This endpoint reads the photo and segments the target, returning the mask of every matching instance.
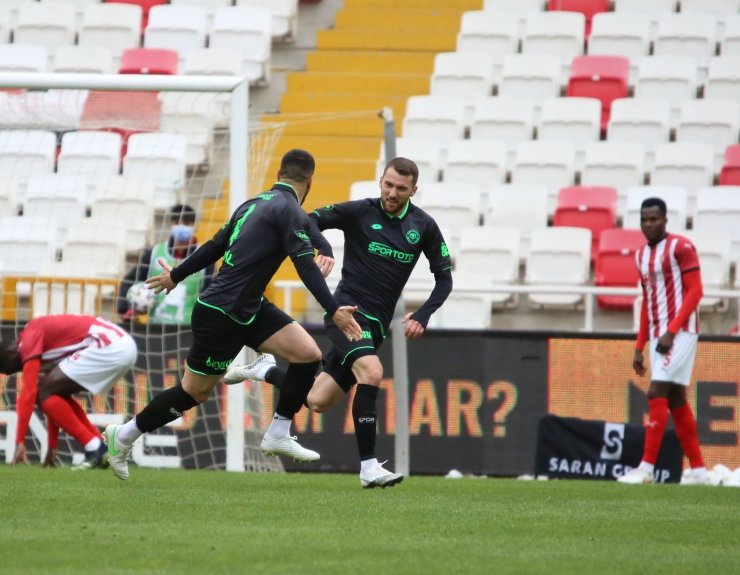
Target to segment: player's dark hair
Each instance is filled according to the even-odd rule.
[[[418,180],[419,172],[418,167],[415,162],[407,158],[401,157],[397,157],[390,160],[386,165],[384,169],[383,176],[389,168],[393,168],[400,176],[412,176],[412,185],[416,186]]]
[[[167,210],[166,216],[172,221],[176,221],[182,224],[194,224],[196,219],[196,213],[194,209],[188,205],[184,204],[178,204]]]
[[[282,158],[280,169],[280,179],[285,179],[297,182],[305,182],[313,176],[315,169],[315,161],[312,155],[307,151],[300,149],[294,149],[287,152]]]
[[[667,212],[667,206],[665,201],[660,198],[656,197],[650,197],[643,200],[641,206],[641,210],[647,208],[658,207],[660,212],[662,216],[666,216]]]

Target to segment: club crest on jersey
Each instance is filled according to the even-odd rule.
[[[297,237],[304,241],[309,242],[310,240],[308,234],[303,230],[295,230],[294,232]]]
[[[333,210],[335,206],[332,204],[328,204],[330,205],[327,205],[320,209],[327,211]]]
[[[406,232],[406,239],[409,243],[413,245],[417,244],[420,240],[420,236],[419,232],[413,229]]]
[[[444,242],[441,246],[441,253],[443,257],[449,257],[449,251],[447,246]]]
[[[376,223],[369,226],[374,230],[379,230],[383,228],[384,227],[380,224]]]

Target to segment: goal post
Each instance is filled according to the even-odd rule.
[[[284,126],[278,122],[263,123],[249,115],[249,90],[246,78],[226,76],[191,76],[0,73],[0,337],[14,340],[29,319],[54,313],[86,313],[122,323],[136,338],[140,353],[135,369],[103,396],[82,396],[79,401],[98,427],[128,420],[157,393],[180,380],[191,339],[189,322],[168,322],[152,314],[138,314],[123,323],[118,311],[120,282],[144,248],[165,243],[170,233],[168,210],[174,204],[191,204],[197,215],[195,232],[199,242],[207,241],[241,202],[259,191],[272,151]],[[135,464],[156,467],[220,468],[235,471],[282,471],[280,460],[264,458],[258,444],[268,417],[263,386],[245,381],[245,385],[219,386],[211,398],[162,430],[145,436],[133,450]],[[10,429],[22,377],[0,375],[0,452],[0,460],[8,460]],[[46,449],[44,417],[36,412],[26,444],[31,457],[42,458]],[[82,458],[81,447],[62,433],[58,446],[63,465]],[[252,353],[244,349],[240,357],[247,360]]]

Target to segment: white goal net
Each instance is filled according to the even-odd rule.
[[[0,75],[0,335],[3,341],[15,339],[29,319],[50,314],[77,313],[101,316],[127,328],[135,338],[140,352],[135,369],[104,395],[78,397],[93,423],[99,426],[130,420],[156,394],[180,381],[191,340],[189,321],[193,298],[209,279],[203,274],[144,308],[127,296],[128,286],[147,277],[146,267],[161,254],[176,261],[214,234],[227,220],[233,208],[260,189],[270,156],[282,129],[281,123],[263,123],[248,117],[248,90],[242,79],[229,77],[127,76],[49,74]],[[258,446],[273,406],[265,404],[262,386],[247,382],[242,386],[218,386],[210,399],[160,431],[147,435],[134,446],[134,463],[144,466],[282,471],[280,460],[263,457]],[[22,376],[0,376],[0,460],[11,461],[15,438],[15,408]],[[32,460],[42,459],[47,447],[45,417],[37,409],[25,442]],[[58,449],[60,464],[82,459],[82,447],[62,432]],[[189,221],[172,222],[173,207],[183,219],[191,207],[195,215],[194,235],[173,242],[175,225],[188,227]]]

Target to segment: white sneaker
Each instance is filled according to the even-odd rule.
[[[711,485],[711,478],[705,468],[688,468],[683,473],[680,482],[681,485]]]
[[[320,454],[314,451],[302,447],[297,441],[297,437],[293,436],[287,436],[277,439],[265,435],[262,440],[261,445],[261,450],[266,455],[273,456],[280,455],[291,458],[296,461],[305,462],[311,462],[320,460]]]
[[[626,484],[653,484],[655,479],[652,471],[647,471],[639,467],[632,469],[617,479],[618,482]]]
[[[263,381],[268,370],[276,365],[275,357],[271,354],[265,354],[261,355],[251,362],[243,365],[232,363],[223,378],[223,382],[227,385],[232,385],[248,380]]]
[[[131,453],[132,446],[124,447],[116,446],[116,434],[123,425],[109,424],[103,433],[104,440],[108,447],[108,462],[112,470],[117,477],[122,480],[126,480],[129,478],[128,463]]]
[[[392,472],[383,468],[383,466],[386,462],[378,463],[376,466],[365,472],[360,472],[360,482],[362,487],[367,489],[372,488],[379,487],[383,488],[390,487],[402,482],[404,476],[398,473]]]

